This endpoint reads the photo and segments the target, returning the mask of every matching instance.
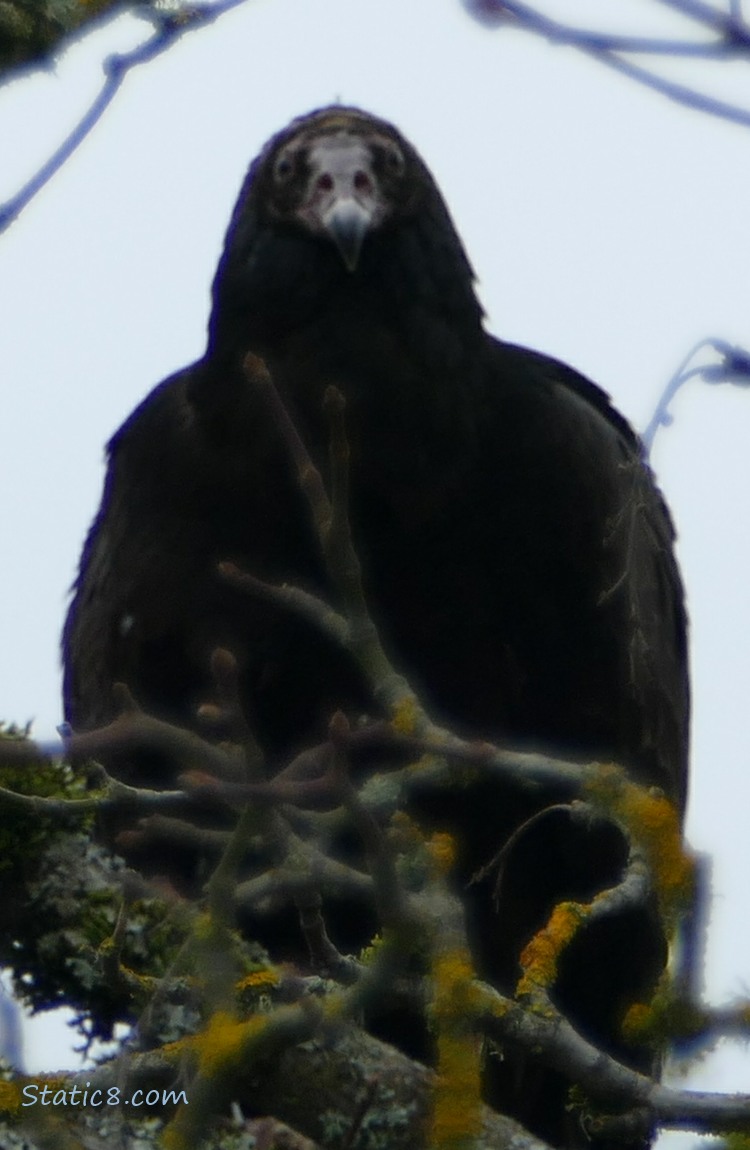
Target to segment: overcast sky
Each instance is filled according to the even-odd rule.
[[[357,104],[394,121],[422,152],[442,188],[473,262],[492,332],[559,356],[600,383],[637,427],[644,428],[661,389],[685,354],[703,336],[717,336],[750,347],[750,131],[678,106],[578,54],[509,28],[491,31],[472,22],[457,0],[253,0],[132,73],[97,129],[0,241],[0,340],[3,380],[0,521],[4,543],[0,608],[0,715],[49,738],[60,719],[58,638],[83,537],[100,498],[104,443],[156,381],[203,353],[210,281],[242,173],[263,142],[293,116],[336,100]],[[750,392],[692,384],[676,400],[674,426],[658,436],[653,462],[675,516],[692,621],[694,696],[693,772],[688,830],[692,844],[715,855],[715,899],[707,980],[713,1001],[747,993],[750,982],[748,863],[750,609],[744,578],[749,556]],[[136,44],[145,25],[124,17],[68,51],[53,71],[0,88],[0,200],[12,194],[63,137],[98,90],[103,55]],[[693,30],[655,0],[547,0],[548,12],[636,33],[686,34]],[[750,108],[750,65],[671,65],[669,74]],[[713,1059],[700,1082],[720,1088],[750,1089],[750,1071],[734,1057]],[[47,1037],[28,1050],[31,1063],[56,1065]]]

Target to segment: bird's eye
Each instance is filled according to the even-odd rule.
[[[274,178],[277,183],[282,184],[287,182],[293,174],[294,166],[291,158],[287,155],[281,155],[276,162],[274,169]]]
[[[386,149],[385,154],[385,164],[387,172],[394,176],[401,176],[405,169],[405,162],[403,154],[400,149],[394,145]]]

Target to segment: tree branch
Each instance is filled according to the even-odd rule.
[[[572,47],[633,80],[680,104],[746,127],[750,127],[750,111],[702,93],[695,89],[669,80],[627,58],[633,55],[668,58],[723,60],[739,57],[750,61],[750,25],[744,22],[737,7],[728,15],[698,0],[660,0],[680,14],[709,28],[717,35],[709,41],[614,35],[555,21],[520,0],[464,0],[464,6],[478,21],[496,28],[516,28],[539,35],[555,44]]]
[[[516,1045],[527,1051],[535,1051],[540,1060],[582,1085],[585,1092],[605,1105],[622,1105],[644,1112],[645,1128],[653,1121],[663,1126],[714,1132],[744,1128],[750,1119],[750,1094],[729,1095],[676,1089],[665,1086],[621,1064],[585,1040],[549,1002],[545,1011],[529,1011],[486,984],[478,984],[478,1015],[484,1032],[504,1044]]]
[[[698,342],[685,357],[664,389],[651,418],[641,437],[647,452],[651,452],[658,429],[672,425],[673,418],[669,410],[672,401],[682,386],[693,378],[700,378],[704,383],[715,384],[726,383],[741,387],[750,387],[750,351],[731,344],[720,338],[708,337]],[[704,365],[690,366],[700,351],[708,347],[720,355],[720,361]]]

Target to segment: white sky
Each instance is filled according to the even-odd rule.
[[[339,99],[390,117],[419,148],[440,183],[474,264],[492,332],[561,357],[603,385],[638,428],[645,425],[662,387],[693,343],[712,334],[750,347],[749,280],[750,130],[683,109],[573,52],[510,29],[490,31],[473,24],[457,0],[252,0],[211,27],[190,35],[160,59],[133,72],[99,126],[48,187],[0,240],[0,362],[3,369],[0,507],[4,554],[0,578],[0,716],[21,723],[34,716],[37,736],[49,737],[60,719],[58,637],[83,535],[100,499],[104,442],[157,380],[202,354],[209,286],[232,205],[247,165],[265,139],[295,115]],[[715,903],[707,974],[710,997],[717,1001],[749,992],[750,972],[748,869],[750,606],[743,573],[749,556],[750,393],[692,384],[676,400],[676,425],[659,434],[654,462],[676,519],[692,622],[695,721],[689,838],[715,855]],[[102,55],[134,44],[144,26],[124,18],[69,51],[55,71],[0,88],[0,200],[12,194],[63,137],[98,90]],[[546,11],[558,18],[606,20],[610,29],[673,34],[691,31],[655,0],[547,0]],[[750,107],[749,65],[671,65],[670,74]],[[722,1089],[750,1089],[750,1070],[734,1056],[713,1059],[700,1083]],[[49,1026],[28,1050],[30,1063],[55,1066]]]

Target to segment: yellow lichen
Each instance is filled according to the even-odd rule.
[[[19,1083],[14,1082],[0,1081],[0,1113],[7,1115],[14,1115],[19,1111],[21,1104],[21,1088]]]
[[[47,1097],[52,1097],[61,1091],[66,1097],[71,1088],[71,1082],[64,1077],[21,1076],[14,1081],[0,1080],[0,1114],[10,1117],[18,1117],[24,1106],[29,1107],[40,1091],[47,1089],[48,1093]],[[27,1096],[23,1093],[25,1087],[34,1088]]]
[[[658,893],[666,909],[673,910],[689,898],[693,890],[694,868],[693,861],[683,849],[679,816],[674,806],[663,796],[654,796],[633,785],[625,787],[625,794],[622,805],[624,815],[628,824],[642,843],[652,868]]]
[[[675,992],[667,977],[663,976],[660,984],[650,1003],[635,1003],[627,1010],[622,1023],[622,1032],[627,1040],[636,1043],[648,1043],[661,1048],[674,1039],[691,1040],[711,1034],[711,1014]]]
[[[425,836],[415,821],[405,811],[397,810],[391,817],[389,824],[388,833],[389,840],[397,850],[405,851],[420,847],[424,844]]]
[[[151,975],[144,974],[140,973],[124,963],[118,963],[120,973],[125,981],[133,984],[145,992],[149,992],[155,989],[160,980]]]
[[[436,1029],[438,1061],[432,1120],[431,1150],[469,1150],[481,1130],[481,1039],[471,1028],[470,1020],[474,1015],[475,992],[474,987],[475,972],[469,955],[464,949],[437,954],[433,964],[434,994],[431,1012]]]
[[[547,991],[553,984],[557,974],[559,956],[572,939],[589,913],[590,908],[586,905],[569,901],[558,904],[554,909],[546,925],[531,939],[522,952],[520,960],[523,973],[517,987],[517,995],[522,996],[532,995],[539,990]]]
[[[378,954],[384,943],[382,935],[376,934],[367,946],[363,947],[359,955],[359,961],[367,965],[375,961]]]
[[[391,723],[394,730],[398,733],[405,735],[415,735],[418,712],[418,705],[413,695],[404,695],[396,704],[393,709]]]
[[[723,1145],[727,1150],[750,1150],[750,1133],[739,1131],[733,1131],[725,1134],[722,1139]]]
[[[680,815],[676,808],[660,791],[643,787],[629,781],[621,770],[611,765],[597,768],[584,789],[584,795],[622,823],[645,855],[663,914],[669,920],[689,901],[693,890],[694,874],[694,861],[683,846]]]
[[[418,758],[407,764],[404,769],[409,772],[412,776],[418,776],[423,773],[434,771],[435,767],[440,761],[438,754],[431,752],[426,752]]]
[[[197,941],[211,941],[214,937],[216,926],[214,920],[209,912],[202,912],[193,919],[193,933]]]
[[[627,1041],[635,1043],[644,1041],[650,1036],[653,1026],[653,1012],[649,1004],[637,1002],[628,1007],[622,1022],[622,1032]]]
[[[437,955],[433,962],[432,971],[434,983],[434,994],[432,1008],[432,1013],[438,1020],[451,1018],[464,1019],[472,1009],[476,995],[474,989],[475,970],[468,951],[461,949],[446,951]]]
[[[267,1020],[261,1015],[245,1021],[239,1021],[229,1013],[219,1011],[211,1019],[206,1029],[192,1039],[191,1044],[198,1055],[200,1072],[205,1075],[211,1077],[238,1065],[249,1042],[260,1034],[267,1025]]]
[[[439,876],[444,876],[448,874],[455,864],[457,852],[455,840],[449,833],[434,833],[428,841],[427,845],[431,860]]]
[[[163,1131],[160,1138],[160,1143],[164,1150],[185,1150],[186,1144],[185,1138],[182,1132],[176,1127],[174,1123],[170,1123]]]
[[[247,989],[258,990],[269,990],[278,986],[280,980],[277,971],[269,967],[251,972],[239,981],[237,988],[240,992]]]
[[[463,1035],[443,1034],[438,1041],[439,1061],[432,1116],[431,1150],[470,1150],[481,1130],[481,1110],[480,1071],[481,1043],[475,1035],[467,1034]]]

